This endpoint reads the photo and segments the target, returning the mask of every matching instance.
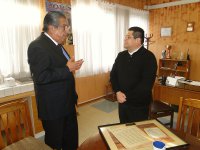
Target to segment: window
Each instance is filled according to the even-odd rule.
[[[75,45],[75,53],[76,59],[83,59],[84,62],[81,68],[76,74],[78,76],[88,76],[107,72],[111,70],[113,64],[116,57],[119,52],[124,50],[123,46],[124,36],[126,33],[129,26],[138,26],[142,27],[147,34],[148,24],[148,11],[137,10],[119,5],[113,4],[98,0],[94,1],[95,0],[82,0],[80,1],[72,1],[72,16],[73,42]]]
[[[29,65],[28,67],[27,58],[27,51],[29,43],[37,37],[40,33],[40,18],[41,18],[40,14],[39,1],[28,0],[24,1],[18,0],[11,0],[7,1],[3,0],[0,0],[1,3],[0,8],[0,16],[1,20],[0,29],[0,74],[1,74],[5,77],[12,76],[16,78],[20,78],[30,76]]]

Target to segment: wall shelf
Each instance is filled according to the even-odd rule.
[[[171,59],[160,59],[159,62],[159,76],[166,76],[166,77],[171,75],[178,76],[182,76],[186,78],[187,79],[189,78],[190,68],[190,62],[189,60],[185,60]]]

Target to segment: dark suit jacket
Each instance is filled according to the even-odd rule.
[[[67,60],[63,54],[62,50],[51,40],[43,33],[39,37],[30,44],[28,48],[28,62],[30,66],[31,73],[34,83],[35,93],[37,102],[38,114],[39,118],[43,120],[51,120],[60,118],[65,116],[71,112],[74,108],[78,97],[75,90],[75,83],[73,74],[70,72],[68,67],[66,67]]]

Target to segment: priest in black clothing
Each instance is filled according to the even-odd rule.
[[[148,119],[150,102],[152,101],[152,88],[156,77],[157,65],[156,59],[153,53],[145,48],[143,47],[144,39],[144,30],[139,27],[130,27],[124,40],[124,46],[126,50],[119,53],[115,61],[112,69],[110,75],[110,80],[114,91],[115,91],[119,105],[119,115],[120,123],[125,123],[138,121],[147,120]]]

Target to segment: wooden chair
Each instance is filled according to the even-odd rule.
[[[185,134],[190,134],[198,138],[200,138],[200,100],[188,98],[189,99],[184,99],[181,97],[180,99],[178,115],[177,122],[176,130],[182,132],[187,133]]]
[[[162,102],[158,100],[154,100],[150,105],[150,109],[149,116],[150,119],[157,119],[161,117],[170,116],[170,122],[163,124],[166,125],[170,125],[170,128],[174,127],[173,126],[174,110],[171,106]]]
[[[0,107],[0,149],[4,148],[5,150],[10,149],[19,149],[24,150],[26,146],[29,150],[31,146],[37,147],[46,147],[50,149],[50,148],[41,141],[38,140],[32,137],[35,135],[33,133],[29,110],[28,105],[28,101],[24,99],[20,99],[18,100],[1,104]],[[17,144],[15,144],[19,142],[21,143]],[[42,142],[43,144],[40,143]]]

